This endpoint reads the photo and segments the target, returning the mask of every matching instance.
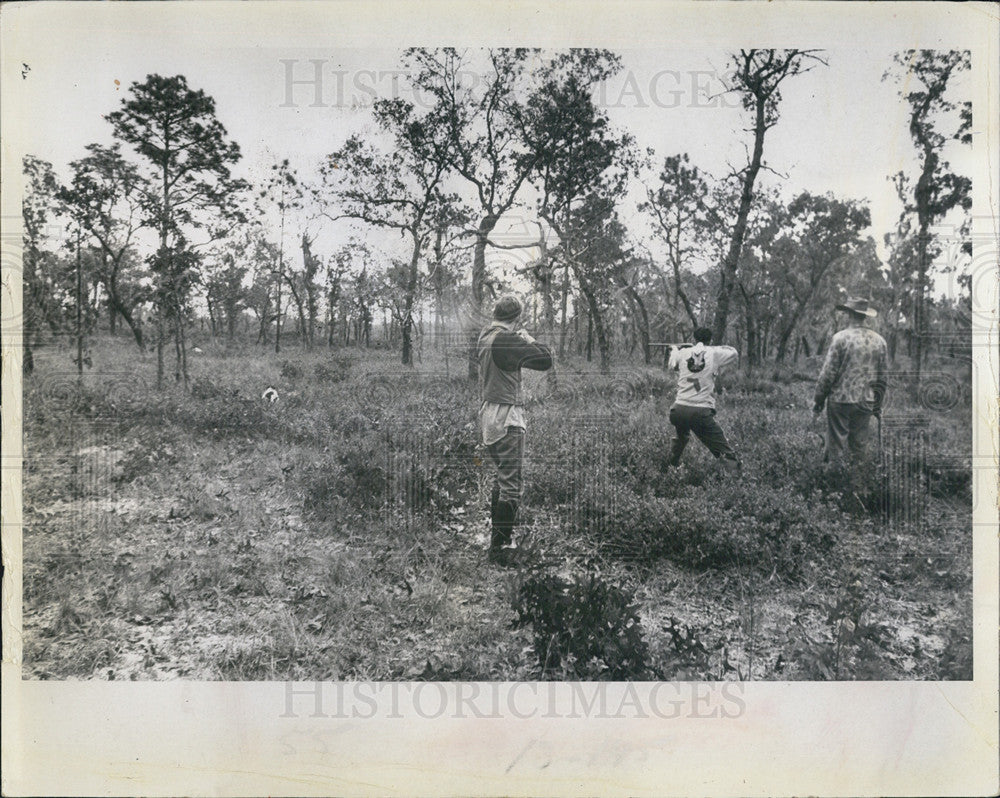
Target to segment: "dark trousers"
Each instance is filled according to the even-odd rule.
[[[523,490],[524,430],[518,427],[507,427],[507,433],[503,438],[487,447],[489,454],[497,469],[498,500],[519,503]]]
[[[870,423],[873,413],[866,405],[854,403],[827,402],[827,418],[826,459],[842,457],[847,449],[852,459],[860,459],[864,457],[871,436]]]
[[[843,466],[847,454],[847,472],[843,484],[849,491],[862,494],[874,485],[876,480],[875,462],[869,450],[871,435],[871,421],[873,414],[870,408],[865,404],[827,402],[827,430],[824,460]]]
[[[734,451],[728,443],[721,427],[715,419],[715,409],[704,407],[692,407],[676,404],[670,411],[669,418],[676,430],[676,437],[673,444],[670,460],[671,465],[677,465],[692,432],[711,452],[715,458],[737,459]]]

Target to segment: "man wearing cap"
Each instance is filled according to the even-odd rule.
[[[848,314],[848,326],[834,335],[819,376],[814,398],[813,420],[817,420],[826,403],[827,427],[825,460],[842,457],[846,448],[856,466],[863,459],[870,434],[870,421],[873,416],[880,417],[887,386],[887,344],[880,335],[866,326],[867,319],[875,317],[877,312],[869,306],[868,300],[850,298],[835,308]]]
[[[523,308],[517,297],[506,295],[496,301],[492,322],[482,330],[478,342],[479,378],[481,398],[480,423],[483,441],[497,469],[497,481],[491,493],[491,536],[489,561],[508,565],[513,558],[512,534],[523,489],[523,466],[525,423],[520,369],[525,368],[542,371],[552,368],[551,351],[517,326]]]

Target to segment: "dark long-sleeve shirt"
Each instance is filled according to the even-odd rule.
[[[529,342],[516,333],[504,330],[498,333],[492,342],[492,361],[501,370],[510,372],[523,368],[540,371],[548,370],[552,365],[551,351],[544,345],[537,342]]]
[[[483,402],[480,413],[484,444],[489,445],[502,437],[508,427],[526,427],[522,411],[521,368],[543,371],[552,367],[551,351],[545,345],[527,340],[504,324],[495,323],[483,331],[479,339],[479,357],[481,394]]]

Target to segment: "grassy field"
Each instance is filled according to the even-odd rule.
[[[604,377],[583,361],[560,362],[555,380],[532,376],[524,523],[528,561],[512,571],[486,564],[489,465],[477,445],[475,388],[462,379],[463,365],[427,352],[414,369],[402,370],[395,353],[353,350],[267,352],[250,347],[228,354],[206,342],[192,360],[192,390],[155,389],[155,354],[140,354],[123,339],[106,338],[94,345],[94,367],[78,391],[68,352],[52,347],[36,353],[36,373],[25,381],[24,668],[25,678],[271,680],[275,679],[482,680],[602,679],[971,679],[971,409],[966,397],[945,400],[896,381],[885,421],[886,473],[853,497],[838,491],[840,475],[821,464],[819,431],[807,429],[812,383],[791,374],[736,378],[720,402],[719,418],[744,461],[738,478],[719,470],[703,447],[692,441],[678,470],[663,466],[673,431],[665,418],[675,389],[662,367],[630,366]],[[281,396],[272,406],[258,398],[268,384]]]

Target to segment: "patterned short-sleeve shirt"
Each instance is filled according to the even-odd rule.
[[[818,380],[815,396],[816,405],[820,405],[828,399],[833,402],[863,404],[875,407],[880,406],[886,389],[887,347],[885,340],[873,330],[863,327],[848,327],[834,335]]]

